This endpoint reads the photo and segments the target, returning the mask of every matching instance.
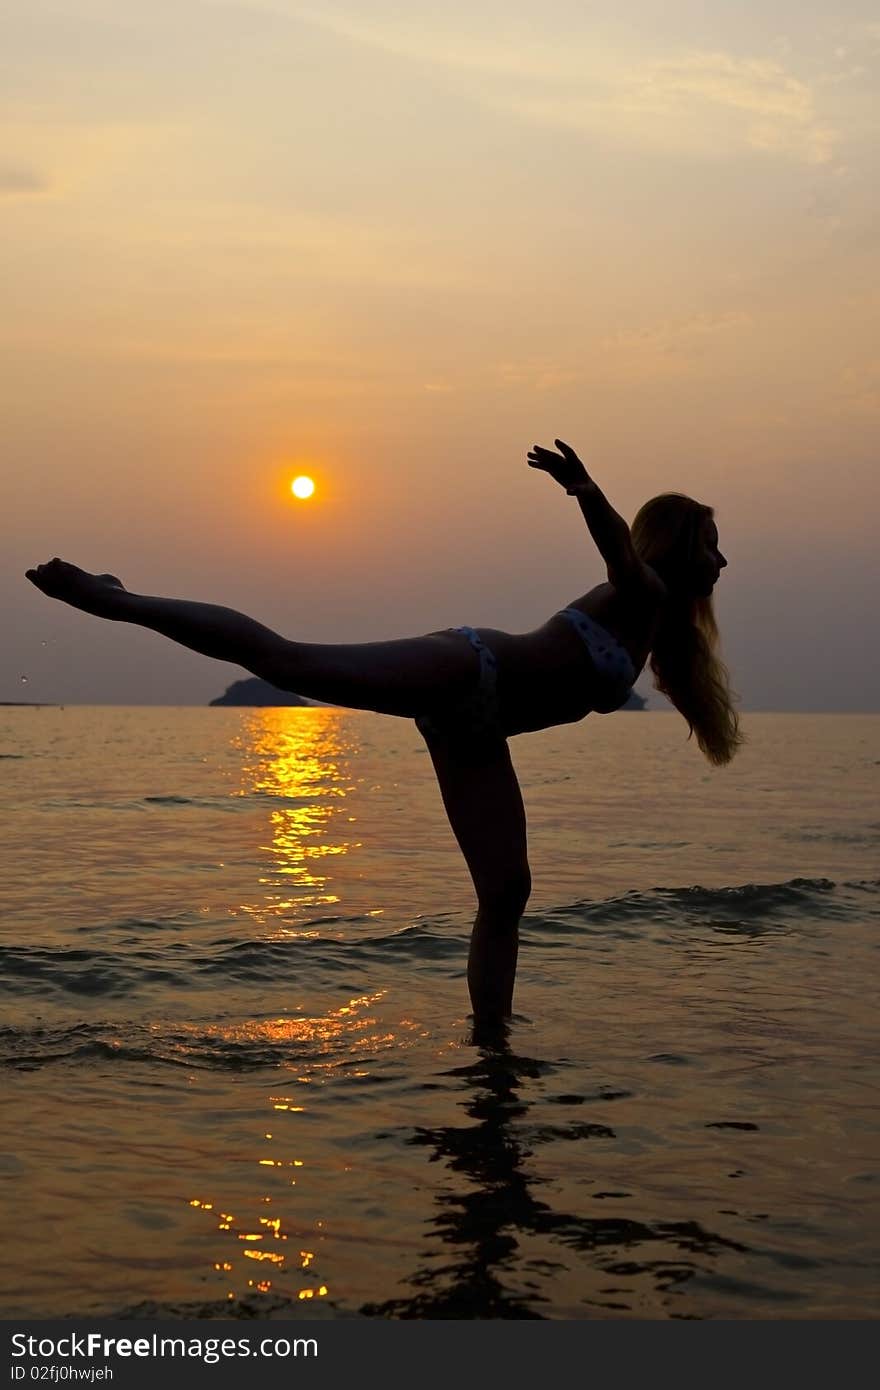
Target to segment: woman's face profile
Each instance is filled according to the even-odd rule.
[[[719,535],[717,525],[712,517],[704,514],[697,527],[693,556],[694,576],[694,587],[699,596],[710,596],[723,568],[727,566],[727,560],[719,548]]]

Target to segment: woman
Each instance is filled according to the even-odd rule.
[[[718,635],[712,609],[712,589],[725,565],[711,509],[679,494],[665,494],[644,504],[631,528],[616,513],[570,446],[556,440],[558,452],[537,446],[527,455],[530,466],[545,471],[576,499],[607,568],[608,580],[572,602],[533,632],[515,635],[492,629],[463,627],[397,641],[328,645],[289,641],[242,614],[218,606],[130,594],[113,575],[91,575],[56,558],[26,575],[45,594],[101,617],[143,625],[205,655],[236,663],[278,687],[328,703],[413,718],[427,742],[448,817],[473,879],[478,903],[468,962],[468,982],[476,1024],[496,1024],[511,1014],[520,920],[531,890],[523,802],[508,750],[508,737],[619,709],[649,658],[656,685],[683,714],[703,753],[715,765],[728,762],[742,741],[725,671],[717,656]]]

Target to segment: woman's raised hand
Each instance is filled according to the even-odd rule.
[[[555,442],[558,452],[534,444],[527,457],[529,466],[545,471],[561,486],[568,490],[577,485],[591,481],[584,466],[573,449],[558,438]]]

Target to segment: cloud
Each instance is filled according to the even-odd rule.
[[[741,336],[755,325],[751,315],[743,311],[731,310],[714,314],[698,314],[685,319],[664,321],[633,329],[622,329],[582,346],[579,361],[575,363],[537,356],[498,363],[492,370],[493,377],[500,385],[542,393],[594,385],[661,381],[706,376],[716,372],[720,354],[738,351]]]
[[[838,410],[845,414],[852,413],[874,415],[880,414],[880,358],[846,368],[840,375],[838,386]]]
[[[545,95],[538,93],[517,100],[518,111],[539,121],[580,129],[585,133],[695,154],[732,155],[750,149],[774,154],[812,165],[828,163],[833,157],[837,135],[817,114],[811,87],[789,74],[778,62],[767,59],[740,59],[724,53],[692,52],[684,55],[609,67],[598,80]]]
[[[777,57],[738,57],[723,51],[685,50],[656,57],[639,53],[631,31],[615,41],[608,27],[588,26],[557,39],[513,13],[502,24],[454,15],[379,15],[326,6],[319,9],[290,0],[257,0],[254,8],[271,10],[354,44],[373,48],[405,61],[455,72],[474,100],[533,121],[582,131],[592,136],[694,153],[733,154],[749,149],[814,165],[830,162],[838,135],[818,114],[813,87],[790,72]]]
[[[47,193],[50,187],[48,180],[43,176],[32,170],[20,167],[13,167],[0,165],[0,197],[38,196]]]
[[[764,59],[737,59],[723,53],[694,53],[676,61],[666,61],[655,64],[650,75],[663,103],[672,114],[678,109],[702,110],[710,117],[713,110],[734,113],[741,119],[743,139],[752,147],[787,154],[810,163],[825,163],[832,157],[834,133],[817,118],[811,90],[805,83],[791,76],[775,61]]]
[[[473,25],[466,30],[459,16],[441,11],[429,16],[414,11],[403,18],[365,14],[353,7],[350,12],[324,4],[320,9],[291,0],[238,0],[247,9],[278,14],[308,26],[338,36],[349,43],[372,48],[409,61],[459,70],[510,77],[558,78],[561,68],[574,77],[578,69],[578,52],[549,43],[534,27],[513,15],[505,16],[504,25],[493,24],[491,15],[483,16],[487,26],[479,32],[480,14],[473,16]],[[507,37],[498,37],[500,26]],[[225,9],[229,0],[221,0]]]

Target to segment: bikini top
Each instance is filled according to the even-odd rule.
[[[569,621],[586,646],[593,666],[603,685],[603,713],[618,709],[627,701],[634,685],[636,674],[630,655],[624,647],[596,621],[576,608],[569,607],[559,611],[559,615]]]

